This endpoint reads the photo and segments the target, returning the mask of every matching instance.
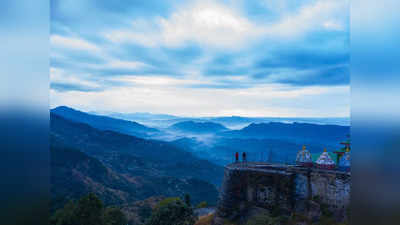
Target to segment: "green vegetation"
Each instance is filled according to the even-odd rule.
[[[160,202],[154,210],[151,216],[145,225],[191,225],[195,224],[196,219],[193,210],[191,206],[187,204],[188,202],[183,201],[179,198],[167,198]],[[185,200],[187,200],[187,195],[185,195]]]
[[[322,215],[319,220],[316,224],[317,225],[338,225],[338,224],[333,217],[330,216]]]
[[[191,200],[190,195],[186,193],[184,196],[184,201],[187,206],[191,207]]]
[[[199,203],[196,207],[197,208],[203,208],[208,207],[208,203],[205,201],[203,201]]]
[[[109,207],[104,210],[104,224],[107,225],[123,225],[127,224],[127,220],[125,216],[121,210],[115,207]]]
[[[152,208],[148,205],[143,205],[143,206],[139,208],[138,213],[138,214],[141,219],[140,223],[141,221],[144,224],[146,220],[146,219],[150,217],[152,213]]]
[[[127,225],[127,220],[122,212],[118,208],[110,207],[105,208],[102,202],[96,195],[91,193],[83,197],[76,202],[71,201],[64,206],[64,208],[57,210],[54,215],[50,219],[50,224],[55,225]]]
[[[196,223],[195,225],[211,225],[212,223],[213,217],[214,219],[214,214],[209,215],[205,216],[204,216],[199,219]]]
[[[156,207],[156,209],[163,207],[166,207],[167,205],[177,201],[181,201],[179,197],[170,197],[168,198],[163,199],[165,200],[160,201],[160,202]]]
[[[51,179],[52,211],[64,206],[71,199],[77,199],[81,196],[93,191],[106,205],[119,205],[128,204],[155,196],[183,196],[185,192],[190,194],[192,204],[197,204],[203,200],[215,205],[218,197],[218,191],[215,185],[220,185],[223,175],[223,168],[201,159],[173,145],[166,142],[144,139],[109,131],[102,131],[81,123],[76,123],[51,113],[51,133],[50,137],[51,149]]]
[[[263,213],[252,217],[253,218],[250,218],[246,224],[247,225],[279,225],[281,224],[278,217],[272,217],[267,213]]]

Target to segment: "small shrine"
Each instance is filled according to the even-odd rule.
[[[347,146],[345,154],[341,157],[338,165],[339,166],[339,170],[344,171],[345,171],[349,172],[351,167],[350,158],[350,148],[348,147]]]
[[[303,144],[302,150],[299,151],[296,158],[296,164],[299,165],[306,167],[312,167],[313,165],[311,154],[306,148]]]
[[[324,169],[335,169],[336,165],[335,163],[329,155],[326,149],[324,149],[324,152],[320,155],[315,164],[317,168]]]
[[[342,145],[344,145],[344,147],[343,147],[338,150],[333,152],[335,155],[336,153],[336,160],[337,162],[335,163],[339,165],[340,160],[345,154],[348,148],[350,150],[351,141],[350,139],[350,135],[347,135],[347,140],[340,143]]]

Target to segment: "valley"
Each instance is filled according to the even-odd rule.
[[[161,200],[170,197],[182,197],[188,193],[194,205],[204,201],[210,206],[216,206],[223,175],[223,166],[233,162],[235,152],[246,152],[249,161],[289,164],[294,162],[296,154],[305,144],[311,153],[320,153],[324,147],[332,150],[340,148],[340,142],[349,132],[350,127],[332,124],[316,124],[295,122],[291,123],[277,122],[263,122],[257,123],[253,120],[232,116],[232,121],[246,121],[251,123],[239,129],[234,129],[230,126],[226,126],[228,118],[199,118],[192,120],[182,120],[182,118],[164,115],[156,115],[161,120],[181,120],[173,124],[158,123],[156,127],[147,125],[156,122],[151,114],[141,114],[141,123],[133,121],[85,112],[63,106],[51,110],[50,117],[51,168],[52,172],[51,180],[52,210],[56,210],[72,199],[77,199],[88,193],[94,193],[107,205],[119,206],[130,219],[140,225],[146,216],[141,215],[143,207],[151,208]],[[150,120],[143,123],[146,118]]]

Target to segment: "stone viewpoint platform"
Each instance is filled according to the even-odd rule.
[[[248,214],[250,209],[255,207],[265,209],[271,212],[277,212],[288,215],[295,213],[304,215],[311,220],[316,221],[323,215],[327,214],[338,221],[342,221],[347,217],[350,199],[350,186],[351,173],[347,172],[304,167],[293,165],[270,164],[261,162],[249,162],[247,163],[235,163],[225,166],[224,178],[221,189],[218,205],[213,224],[218,225],[222,224],[225,220],[236,221],[241,221],[243,216]]]

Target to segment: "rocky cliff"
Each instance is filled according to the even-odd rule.
[[[286,215],[301,214],[310,221],[317,221],[323,216],[328,216],[337,221],[342,221],[346,220],[348,212],[350,196],[350,173],[331,170],[326,170],[311,168],[306,168],[295,166],[277,165],[261,163],[253,163],[243,164],[239,163],[237,164],[231,164],[225,167],[225,171],[224,178],[219,198],[219,202],[213,224],[220,225],[227,221],[235,221],[240,224],[243,223],[254,208],[266,210],[270,213]]]

